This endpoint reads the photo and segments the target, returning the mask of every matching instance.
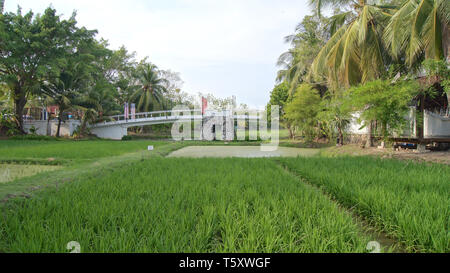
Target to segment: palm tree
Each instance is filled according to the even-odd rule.
[[[391,18],[384,34],[384,41],[389,47],[392,54],[395,58],[404,58],[407,65],[410,67],[421,63],[421,58],[440,60],[449,57],[450,52],[450,1],[446,0],[403,0],[402,4],[398,10]]]
[[[382,39],[384,27],[395,11],[395,7],[378,5],[373,1],[365,0],[360,0],[356,2],[351,0],[311,0],[311,4],[316,6],[318,14],[320,14],[320,10],[326,6],[332,6],[336,8],[344,6],[352,10],[337,14],[331,17],[330,28],[332,36],[321,50],[312,64],[310,75],[315,80],[327,80],[329,87],[335,88],[363,83],[380,77],[386,72],[386,68],[390,61],[390,59]]]
[[[163,107],[164,99],[163,95],[167,92],[165,85],[165,79],[161,78],[157,66],[152,64],[143,62],[137,67],[136,71],[135,76],[137,80],[136,90],[132,97],[134,99],[137,101],[137,107],[138,111],[148,112],[151,106],[153,111],[156,107],[156,106]]]
[[[295,34],[285,37],[285,42],[290,44],[293,46],[288,51],[282,54],[279,58],[277,65],[283,68],[277,72],[277,81],[281,83],[285,81],[289,84],[289,93],[292,94],[298,85],[304,81],[310,69],[312,63],[320,49],[324,44],[326,34],[323,27],[326,22],[324,19],[314,15],[315,16],[306,16],[301,23],[297,26]]]
[[[74,63],[69,60],[66,68],[59,73],[58,77],[54,77],[49,80],[44,82],[42,88],[42,93],[51,98],[53,104],[57,105],[59,109],[58,112],[58,124],[56,136],[59,137],[61,124],[65,117],[62,115],[67,111],[75,108],[77,98],[81,89],[85,87],[85,81],[88,76],[87,71],[83,69],[81,63]]]
[[[445,59],[447,60],[442,63],[444,67],[448,67],[450,52],[450,2],[447,0],[403,0],[398,10],[391,18],[384,34],[384,41],[389,46],[392,56],[396,59],[403,60],[408,68],[412,69],[423,68],[422,63],[423,59],[430,61],[434,60],[439,61]],[[417,97],[419,106],[417,110],[419,115],[423,115],[425,100],[428,96],[425,91]],[[416,129],[419,138],[423,138],[423,123],[419,122]],[[450,104],[450,95],[447,93],[447,99]],[[440,81],[438,78],[434,80]]]

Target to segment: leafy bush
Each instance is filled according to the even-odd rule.
[[[33,125],[29,130],[32,135],[37,135],[37,128]]]
[[[55,137],[45,136],[33,134],[29,134],[27,135],[18,135],[10,137],[9,139],[14,140],[28,140],[45,141],[57,141],[61,140]]]
[[[431,82],[435,81],[439,82],[442,87],[443,87],[444,91],[447,95],[448,96],[450,96],[450,70],[448,66],[446,61],[442,60],[439,60],[427,59],[422,64],[428,78],[428,81]]]
[[[416,81],[404,81],[394,84],[388,81],[382,80],[377,80],[355,87],[351,88],[347,91],[348,98],[347,103],[356,111],[361,111],[361,119],[367,124],[371,121],[376,120],[380,122],[382,127],[380,132],[385,139],[394,132],[402,130],[406,123],[405,115],[406,115],[412,100],[419,91],[419,87]]]
[[[318,119],[321,124],[321,133],[325,135],[330,139],[336,136],[338,137],[338,144],[344,145],[344,136],[351,122],[351,113],[349,107],[345,105],[340,93],[336,93],[338,94],[332,95],[328,98],[322,100],[321,105],[322,108],[318,115]]]
[[[17,121],[13,115],[8,111],[6,110],[2,110],[0,114],[0,134],[6,134],[4,135],[10,136],[17,135],[21,133],[18,126]]]
[[[317,116],[320,110],[321,99],[318,91],[308,84],[302,84],[297,88],[296,92],[292,101],[288,103],[285,109],[285,114],[287,119],[295,126],[300,130],[307,141],[313,141],[311,140],[319,134]]]
[[[128,141],[132,140],[132,136],[130,136],[126,135],[122,137],[122,141]]]

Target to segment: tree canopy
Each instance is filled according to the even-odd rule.
[[[77,113],[83,121],[83,130],[87,123],[101,121],[108,116],[122,113],[124,103],[135,103],[138,111],[150,111],[168,109],[180,103],[184,103],[193,106],[195,99],[181,90],[183,82],[179,74],[170,70],[161,70],[146,58],[136,61],[136,54],[129,51],[123,46],[116,50],[110,49],[107,40],[96,38],[97,31],[78,26],[75,13],[67,19],[62,18],[53,8],[49,7],[41,14],[35,14],[31,11],[24,15],[19,7],[16,13],[9,12],[0,15],[0,97],[3,108],[13,106],[13,112],[18,125],[17,129],[23,133],[24,108],[48,106],[57,106],[58,136],[60,124],[67,119],[69,113]]]
[[[287,39],[293,46],[279,57],[279,64],[284,68],[278,72],[277,80],[286,82],[292,93],[299,84],[308,83],[314,86],[322,86],[325,90],[320,92],[322,108],[317,115],[317,123],[302,120],[317,131],[322,130],[325,135],[332,136],[338,131],[341,140],[345,128],[351,118],[348,111],[361,112],[366,124],[376,123],[382,125],[379,133],[385,137],[399,127],[405,120],[406,104],[414,105],[413,99],[422,96],[421,108],[423,112],[424,97],[429,96],[428,102],[433,100],[429,90],[448,93],[450,79],[448,74],[450,42],[449,24],[450,20],[450,0],[309,0],[313,15],[305,17],[296,29],[296,33]],[[308,114],[300,107],[313,107],[299,102],[314,98],[299,94],[294,97],[295,104],[290,104],[289,117],[298,117]],[[323,14],[325,8],[332,9],[332,15],[328,17]],[[422,85],[417,85],[418,80],[410,80],[420,78]],[[443,103],[438,107],[446,107]],[[372,134],[372,126],[368,125]]]

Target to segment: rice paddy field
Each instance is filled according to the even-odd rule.
[[[4,183],[13,181],[20,178],[34,175],[43,172],[55,170],[61,168],[57,166],[35,165],[29,165],[7,164],[0,164],[0,183]]]
[[[340,203],[356,209],[360,215],[367,217],[372,223],[399,240],[411,251],[430,252],[450,252],[450,166],[435,164],[433,165],[365,157],[311,158],[299,157],[293,160],[281,159],[282,163],[288,168],[305,178],[311,183],[321,187],[336,198]]]
[[[24,141],[0,141],[1,160],[37,160],[49,158],[66,159],[57,169],[23,177],[7,183],[0,183],[0,197],[5,196],[0,204],[0,252],[67,252],[67,242],[76,241],[80,243],[82,252],[264,252],[298,253],[321,252],[370,252],[366,247],[369,241],[378,240],[377,235],[366,230],[382,232],[407,252],[450,252],[449,236],[450,212],[450,169],[447,165],[418,163],[362,157],[324,157],[317,153],[291,158],[183,158],[167,157],[171,152],[197,143],[184,143],[137,141],[122,142],[106,141],[50,142]],[[382,245],[382,251],[394,251],[388,245]],[[155,151],[147,151],[147,145],[155,145]],[[28,191],[30,186],[39,186],[39,190]],[[361,226],[361,217],[370,228]],[[26,192],[25,199],[19,192]]]
[[[115,156],[147,149],[148,144],[149,145],[157,146],[165,143],[160,141],[110,141],[106,140],[84,141],[32,141],[2,140],[0,143],[0,159],[8,159],[15,158],[19,159],[28,158],[44,158],[67,159],[92,159],[104,157]]]
[[[49,190],[35,199],[17,202],[9,206],[4,216],[5,220],[1,226],[2,233],[1,237],[6,251],[63,252],[67,242],[75,240],[81,244],[84,252],[305,252],[363,252],[369,239],[360,235],[350,216],[342,212],[317,191],[301,183],[268,160],[223,159],[217,160],[152,158],[146,161],[130,165],[101,178],[76,182],[56,190]]]

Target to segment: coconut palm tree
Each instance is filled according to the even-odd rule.
[[[450,54],[450,1],[446,0],[403,0],[401,5],[398,10],[390,19],[383,37],[385,42],[390,49],[390,51],[395,58],[404,58],[406,64],[410,67],[421,63],[422,58],[440,60],[444,58],[448,58]]]
[[[42,88],[42,93],[51,98],[53,104],[57,105],[59,109],[58,112],[58,126],[56,136],[59,137],[61,124],[65,119],[64,112],[76,108],[76,102],[80,93],[79,93],[85,86],[86,79],[89,77],[88,71],[84,69],[82,63],[74,62],[69,59],[66,68],[61,71],[57,77],[53,77],[43,83]]]
[[[332,36],[321,50],[312,64],[310,75],[312,79],[321,80],[325,79],[328,83],[329,87],[346,87],[378,78],[382,76],[390,62],[390,58],[382,39],[384,28],[395,11],[395,6],[389,6],[377,5],[382,1],[358,0],[357,2],[350,0],[311,0],[311,4],[316,7],[318,14],[320,14],[320,10],[327,6],[331,6],[336,8],[343,7],[348,11],[337,14],[331,17],[330,28]]]
[[[148,112],[149,110],[153,110],[157,107],[164,108],[164,95],[167,91],[165,87],[165,79],[161,78],[158,68],[155,65],[148,63],[143,62],[137,67],[135,75],[137,81],[136,90],[132,96],[132,97],[137,103],[137,110],[139,111]]]
[[[312,62],[322,46],[324,45],[327,38],[324,30],[324,26],[326,23],[325,18],[320,18],[315,15],[311,16],[306,16],[296,29],[296,33],[285,38],[285,43],[290,43],[292,47],[286,52],[282,54],[279,58],[277,65],[281,67],[282,69],[278,71],[277,80],[279,83],[286,81],[289,85],[289,92],[291,95],[298,85],[304,81],[309,71]]]

